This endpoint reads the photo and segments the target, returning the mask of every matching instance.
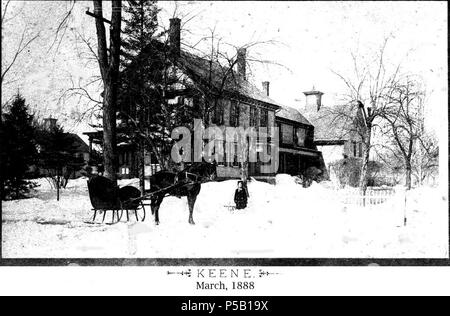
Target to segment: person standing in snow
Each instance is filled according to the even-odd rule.
[[[241,210],[246,208],[248,203],[248,193],[242,181],[239,181],[238,184],[238,188],[235,193],[235,197],[234,200],[236,204],[236,208],[237,210]]]

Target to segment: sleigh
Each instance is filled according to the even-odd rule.
[[[130,219],[130,211],[134,213],[135,217],[139,222],[138,210],[142,209],[143,215],[141,220],[144,221],[146,216],[145,206],[151,206],[153,215],[155,215],[155,222],[159,225],[159,208],[163,200],[166,196],[187,197],[190,210],[189,223],[194,225],[193,212],[195,203],[203,182],[213,181],[217,176],[217,172],[216,165],[205,163],[199,163],[188,167],[183,171],[178,173],[166,171],[161,171],[153,175],[150,180],[152,184],[151,189],[147,191],[141,196],[140,190],[130,186],[119,189],[113,182],[106,178],[98,176],[92,177],[88,182],[88,186],[91,203],[93,207],[94,215],[92,222],[94,223],[98,213],[103,213],[103,223],[105,220],[108,212],[112,213],[112,224],[120,222],[125,210],[128,222]],[[144,201],[151,201],[151,204],[145,204]]]
[[[137,188],[129,186],[125,187],[119,189],[112,181],[104,177],[98,176],[88,179],[88,188],[90,200],[93,208],[94,213],[93,218],[91,223],[95,223],[98,214],[103,214],[103,218],[102,223],[104,223],[108,213],[111,213],[111,224],[121,222],[124,212],[126,212],[127,221],[130,221],[130,212],[133,212],[137,221],[139,221],[138,211],[141,210],[142,212],[141,220],[144,221],[146,216],[145,209],[141,196],[141,192]]]

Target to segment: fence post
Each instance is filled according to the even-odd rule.
[[[404,194],[404,203],[403,208],[404,206],[404,227],[408,226],[407,225],[408,220],[407,217],[407,197],[408,189],[407,191],[405,187],[403,190]]]

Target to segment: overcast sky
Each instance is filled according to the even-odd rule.
[[[333,71],[347,75],[351,73],[352,64],[351,53],[364,57],[373,56],[380,47],[386,37],[390,38],[386,52],[386,60],[393,66],[401,62],[404,71],[422,76],[429,91],[429,101],[427,109],[427,125],[438,131],[447,131],[447,2],[236,2],[166,2],[158,2],[162,10],[160,17],[161,24],[167,26],[169,18],[176,14],[184,19],[183,42],[192,45],[214,28],[223,41],[239,46],[252,42],[262,42],[275,40],[278,44],[257,46],[249,50],[250,56],[262,60],[270,60],[284,66],[262,66],[256,63],[252,67],[252,78],[259,87],[266,80],[271,82],[271,96],[281,103],[300,108],[304,106],[303,92],[315,88],[325,93],[324,100],[325,105],[334,105],[338,95],[345,92],[345,88]],[[57,54],[47,54],[47,47],[54,38],[54,31],[50,25],[56,26],[67,3],[33,1],[27,4],[29,11],[35,12],[36,28],[42,27],[43,22],[46,28],[41,36],[40,46],[34,45],[23,58],[28,68],[20,75],[26,80],[19,80],[8,86],[10,93],[19,87],[33,103],[38,103],[41,108],[45,105],[55,112],[77,111],[68,105],[65,109],[52,107],[67,84],[67,75],[78,74],[82,77],[99,71],[94,63],[89,68],[76,57],[81,47],[74,48],[73,33],[68,32],[68,40],[63,41]],[[80,31],[95,40],[95,29],[91,18],[84,14],[86,8],[92,8],[92,1],[78,1],[71,24],[72,30]],[[20,30],[20,25],[13,23],[5,34],[6,41],[17,39],[16,30]]]
[[[351,52],[363,56],[373,56],[382,45],[384,38],[389,37],[386,55],[388,63],[395,65],[401,62],[404,71],[421,75],[425,81],[430,94],[430,105],[428,109],[428,119],[433,121],[433,127],[439,119],[439,124],[446,127],[447,101],[447,2],[236,2],[182,2],[178,4],[178,15],[196,16],[184,27],[191,32],[184,33],[186,41],[194,42],[203,35],[208,35],[208,28],[214,28],[225,40],[238,46],[244,45],[250,42],[276,40],[279,44],[256,47],[250,54],[261,59],[274,61],[288,68],[272,66],[268,67],[253,67],[255,84],[260,85],[261,81],[270,80],[272,96],[283,103],[298,107],[304,106],[304,96],[302,92],[315,88],[324,92],[324,103],[329,106],[336,103],[336,96],[344,92],[342,82],[332,71],[349,75],[352,67]],[[162,11],[161,18],[164,24],[173,13],[175,6],[174,2],[161,2]]]

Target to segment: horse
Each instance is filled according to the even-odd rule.
[[[166,196],[174,196],[179,198],[187,196],[189,208],[189,224],[195,225],[193,214],[196,201],[201,189],[201,184],[206,182],[213,181],[217,178],[217,165],[204,162],[202,163],[196,163],[191,165],[179,173],[167,171],[161,171],[155,174],[150,178],[151,188],[149,192],[151,195],[151,205],[152,213],[155,217],[155,221],[156,225],[159,225],[159,210],[163,201]]]

